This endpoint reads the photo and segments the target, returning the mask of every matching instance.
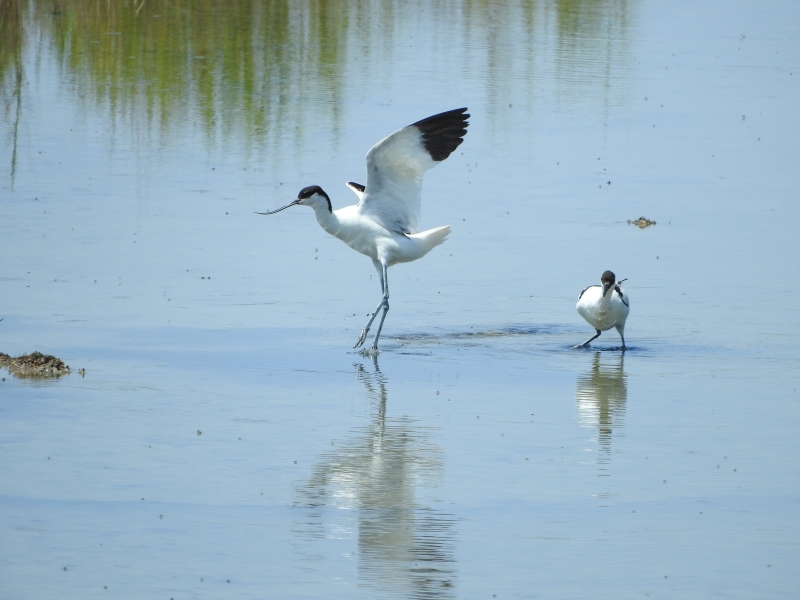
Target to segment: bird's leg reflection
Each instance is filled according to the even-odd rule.
[[[377,355],[374,354],[371,356],[374,369],[374,373],[369,373],[361,363],[354,363],[359,380],[366,389],[370,398],[377,403],[377,410],[376,417],[374,422],[375,426],[374,430],[382,432],[385,426],[385,421],[387,398],[386,378],[380,370]]]
[[[604,456],[597,460],[601,463],[605,463],[610,459],[613,428],[620,428],[625,411],[627,396],[627,386],[624,368],[624,354],[611,354],[595,352],[592,358],[592,366],[588,373],[578,377],[576,385],[576,397],[582,426],[598,427],[598,442]]]
[[[299,489],[308,511],[302,528],[314,527],[316,538],[343,539],[357,538],[359,579],[363,583],[378,588],[392,596],[416,598],[448,598],[454,596],[454,517],[431,508],[424,499],[443,473],[442,450],[430,441],[428,431],[407,417],[390,417],[388,409],[388,380],[378,367],[377,356],[372,356],[372,369],[360,363],[354,363],[356,375],[373,407],[369,421],[363,426],[355,429],[329,453],[321,457],[308,483]]]

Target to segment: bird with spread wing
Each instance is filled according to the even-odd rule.
[[[314,211],[318,222],[323,229],[357,251],[371,258],[380,278],[382,293],[380,303],[371,315],[354,347],[361,347],[366,340],[370,329],[379,312],[381,316],[371,349],[372,354],[377,352],[379,339],[389,306],[388,268],[399,263],[417,260],[444,241],[451,229],[449,225],[420,231],[422,178],[425,172],[447,158],[462,142],[467,131],[469,115],[466,108],[460,108],[431,116],[398,130],[373,146],[367,154],[367,186],[352,182],[347,184],[359,197],[359,204],[333,210],[329,196],[320,186],[315,185],[303,188],[294,201],[276,210],[259,214],[270,215],[295,205],[310,206]]]

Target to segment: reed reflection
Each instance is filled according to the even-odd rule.
[[[17,161],[17,140],[22,107],[23,67],[22,63],[23,31],[21,10],[17,0],[0,0],[0,108],[11,152],[8,160],[10,164],[9,175],[11,186],[13,187]]]
[[[429,441],[427,432],[407,417],[387,417],[387,381],[374,359],[372,370],[355,363],[356,374],[373,406],[369,425],[355,430],[349,438],[321,458],[308,482],[298,490],[304,505],[311,510],[310,537],[334,537],[349,533],[357,538],[359,579],[361,584],[376,588],[376,593],[394,597],[417,598],[454,598],[455,570],[455,518],[420,502],[417,497],[419,487],[434,484],[442,475],[442,450]],[[349,521],[357,531],[346,532],[339,517],[342,513],[351,515]]]
[[[556,57],[556,76],[559,81],[559,91],[573,101],[597,103],[602,99],[603,110],[608,111],[611,105],[625,104],[627,73],[633,66],[628,35],[631,18],[630,14],[632,2],[626,0],[608,2],[603,0],[558,0],[555,4],[557,14]]]
[[[519,0],[496,2],[470,0],[398,3],[391,0],[310,0],[302,3],[289,0],[196,0],[188,4],[166,0],[135,0],[128,2],[97,2],[93,0],[0,0],[0,92],[8,117],[19,100],[25,62],[33,67],[50,53],[56,59],[66,90],[89,110],[108,116],[113,127],[132,128],[138,137],[156,141],[176,126],[199,125],[210,141],[243,144],[276,156],[285,155],[287,144],[303,145],[309,124],[317,119],[336,134],[349,93],[361,94],[389,86],[394,73],[415,66],[413,56],[448,55],[448,71],[468,73],[485,83],[488,113],[492,114],[520,89],[530,103],[552,73],[562,94],[574,100],[607,102],[611,86],[620,80],[619,66],[628,63],[627,33],[631,3],[627,0],[560,0],[554,3]]]
[[[36,24],[51,41],[65,75],[79,83],[81,100],[108,106],[114,121],[133,118],[136,128],[154,137],[188,122],[199,124],[211,142],[235,138],[238,142],[261,147],[279,144],[284,151],[286,143],[302,135],[304,121],[302,107],[312,105],[335,129],[344,78],[342,74],[347,12],[324,0],[306,2],[241,0],[232,1],[196,0],[190,3],[177,3],[166,0],[135,0],[131,2],[57,1],[36,3]]]
[[[626,408],[627,392],[626,375],[624,371],[624,353],[615,353],[595,352],[592,361],[592,366],[588,373],[577,378],[576,398],[581,426],[598,428],[597,442],[599,447],[597,458],[597,464],[606,464],[610,461],[612,449],[612,439],[614,432],[622,427]]]

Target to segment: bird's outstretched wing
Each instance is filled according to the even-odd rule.
[[[371,217],[389,230],[401,233],[417,233],[421,210],[421,190],[422,178],[425,172],[447,158],[462,142],[468,126],[467,108],[461,108],[431,116],[399,130],[374,145],[367,154],[367,185],[358,207],[360,213]]]

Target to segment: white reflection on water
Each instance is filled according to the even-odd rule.
[[[437,510],[418,501],[416,491],[419,486],[435,484],[443,475],[442,450],[428,440],[428,428],[419,427],[408,417],[387,417],[388,383],[375,358],[372,372],[359,363],[355,363],[356,373],[373,407],[369,425],[355,430],[349,438],[321,457],[308,482],[299,488],[300,504],[310,509],[301,534],[315,540],[324,537],[347,538],[358,537],[359,580],[388,595],[409,598],[454,598],[455,560],[454,553],[455,517]]]
[[[579,419],[582,426],[596,428],[598,432],[596,440],[599,446],[596,463],[603,465],[610,461],[612,440],[615,430],[622,429],[627,399],[627,379],[624,369],[624,353],[595,352],[592,361],[592,367],[588,372],[577,379],[575,396],[579,412]]]

